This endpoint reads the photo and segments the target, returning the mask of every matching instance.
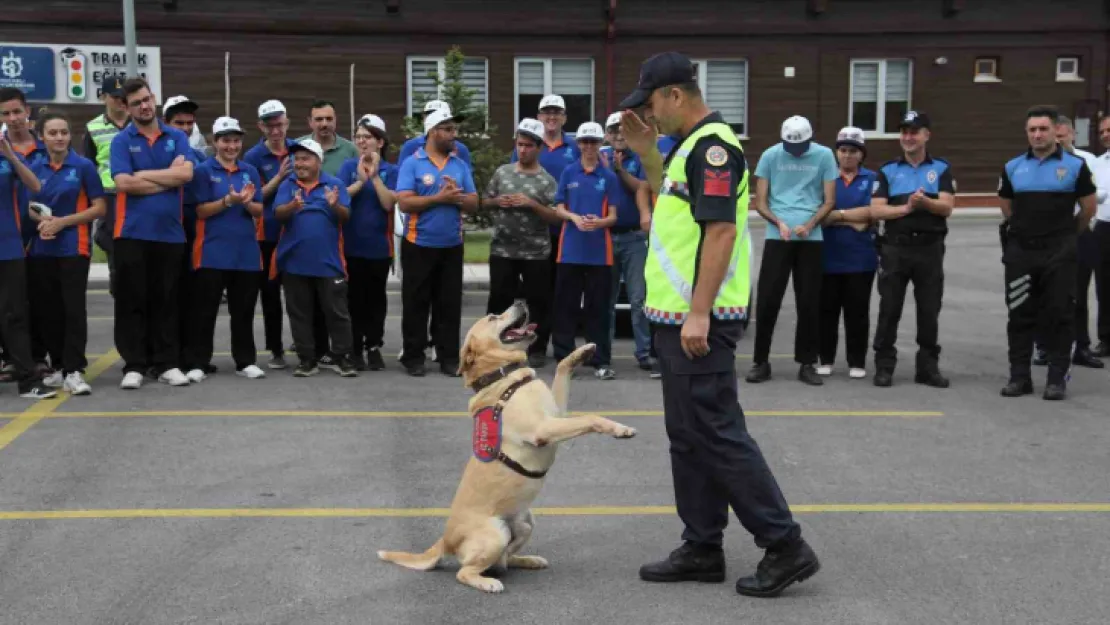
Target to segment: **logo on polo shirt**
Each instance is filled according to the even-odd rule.
[[[927,182],[932,183],[936,182],[937,176],[936,171],[934,170],[930,170],[927,174]]]
[[[70,169],[67,174],[65,181],[68,182],[78,182],[78,177],[76,169]]]
[[[606,180],[603,178],[599,178],[594,188],[598,191],[604,191],[606,186]]]
[[[132,153],[141,153],[141,147],[136,145],[131,145],[128,150]]]
[[[422,179],[422,183],[427,186],[431,186],[435,181],[435,177],[429,173],[424,175]]]
[[[1067,168],[1056,168],[1056,174],[1058,181],[1063,181],[1067,174]]]
[[[214,183],[219,183],[222,181],[222,177],[214,175],[210,176],[210,181]]]
[[[4,160],[0,162],[0,174],[8,174],[11,170],[8,161]]]
[[[573,152],[572,148],[568,146],[564,151],[564,158],[569,161],[575,160],[574,152]]]
[[[244,185],[248,184],[251,182],[249,174],[248,175],[246,172],[242,173],[241,179]]]

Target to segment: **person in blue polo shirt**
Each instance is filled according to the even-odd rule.
[[[611,170],[601,165],[599,151],[605,135],[599,123],[586,122],[579,127],[576,139],[582,158],[563,171],[555,197],[557,212],[564,219],[557,254],[557,269],[552,342],[556,361],[562,360],[574,350],[576,330],[581,316],[585,315],[587,340],[597,345],[591,363],[598,379],[609,380],[616,378],[611,366],[610,306],[612,282],[613,244],[610,229],[616,222],[619,179]]]
[[[461,316],[463,260],[462,213],[477,211],[478,200],[470,168],[454,152],[459,117],[438,109],[423,118],[427,143],[400,166],[396,189],[400,210],[406,215],[401,245],[403,318],[402,323],[403,345],[401,362],[411,376],[425,375],[424,352],[427,341],[429,307],[434,307],[433,333],[441,374],[457,376]]]
[[[0,337],[3,341],[5,360],[14,367],[14,376],[18,381],[18,392],[22,397],[38,399],[55,397],[57,393],[42,384],[42,373],[37,371],[32,354],[27,299],[27,285],[25,252],[22,236],[22,205],[26,203],[26,189],[37,193],[41,188],[41,183],[9,141],[6,130],[0,133]],[[24,97],[17,89],[0,88],[0,113],[5,122],[14,116],[10,113]]]
[[[635,350],[634,354],[642,370],[651,371],[654,363],[650,353],[651,343],[650,324],[643,310],[646,293],[644,270],[648,251],[647,232],[640,227],[645,217],[650,219],[649,192],[640,158],[628,148],[620,129],[621,114],[617,112],[610,115],[606,123],[606,137],[611,145],[601,148],[601,163],[615,173],[620,183],[614,192],[617,199],[614,206],[618,218],[610,230],[612,237],[614,256],[610,304],[610,336],[615,337],[615,308],[619,292],[619,285],[623,276],[630,307]]]
[[[830,376],[836,357],[841,311],[844,319],[845,348],[850,378],[859,379],[866,376],[865,363],[867,354],[871,295],[878,261],[870,215],[871,195],[876,182],[876,173],[860,165],[866,155],[864,131],[855,127],[846,127],[840,130],[835,144],[840,177],[836,182],[836,206],[823,223],[823,272],[821,290],[821,312],[819,332],[820,364],[817,368],[818,375]]]
[[[256,364],[256,350],[253,330],[262,261],[256,235],[255,218],[262,215],[262,182],[259,173],[252,165],[241,160],[243,130],[235,118],[219,117],[212,126],[216,153],[197,168],[193,183],[198,203],[195,241],[190,254],[191,267],[194,272],[191,308],[187,329],[189,336],[185,353],[186,376],[194,383],[204,381],[213,353],[213,339],[222,296],[226,288],[230,321],[232,354],[237,374],[252,380],[263,377],[264,373]]]
[[[115,344],[124,362],[124,375],[120,388],[139,389],[147,372],[173,386],[189,385],[189,381],[179,369],[178,291],[185,246],[183,219],[183,187],[192,181],[195,157],[184,133],[159,121],[155,113],[155,98],[145,80],[133,77],[124,83],[124,96],[133,122],[113,139],[110,155],[111,170],[117,189],[117,202],[113,234],[117,281],[115,304]]]
[[[29,213],[38,230],[29,247],[28,272],[33,333],[44,346],[54,372],[43,381],[48,387],[63,387],[73,395],[88,395],[92,389],[83,378],[86,361],[87,327],[86,296],[92,242],[91,223],[105,214],[104,190],[95,165],[89,160],[78,155],[71,147],[71,134],[69,120],[60,113],[47,112],[39,121],[39,127],[47,145],[50,160],[34,169],[41,182],[41,190],[32,196],[35,206]],[[49,209],[49,214],[40,214],[43,205]]]
[[[377,115],[364,115],[359,121],[353,138],[361,156],[347,160],[341,167],[338,177],[346,186],[351,199],[351,216],[343,228],[344,248],[349,276],[349,304],[353,337],[353,360],[357,369],[381,370],[385,367],[380,348],[384,345],[384,326],[387,310],[386,286],[393,256],[393,224],[391,212],[396,200],[392,190],[396,185],[397,167],[383,160],[382,156],[388,145],[385,122]]]
[[[274,201],[276,218],[284,224],[271,273],[281,272],[292,336],[300,361],[293,374],[299,378],[316,375],[321,364],[317,355],[313,327],[315,315],[318,309],[324,317],[332,346],[328,365],[344,377],[358,376],[351,357],[352,333],[347,299],[348,287],[343,248],[342,224],[350,217],[350,199],[346,186],[341,180],[322,171],[324,151],[314,139],[302,139],[291,147],[294,174],[281,183]]]
[[[287,137],[289,122],[285,106],[279,100],[268,100],[258,107],[258,126],[263,138],[244,155],[243,160],[258,169],[262,182],[263,214],[256,220],[257,228],[256,234],[263,260],[263,273],[261,277],[260,291],[265,337],[265,349],[272,354],[267,367],[274,369],[285,369],[283,336],[284,314],[282,306],[280,276],[275,279],[269,279],[270,270],[282,226],[274,214],[274,201],[278,187],[292,171],[292,163],[288,153],[295,142]],[[326,345],[326,326],[322,342]],[[316,334],[317,342],[321,342],[321,336]]]

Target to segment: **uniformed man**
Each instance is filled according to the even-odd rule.
[[[105,106],[105,111],[87,123],[84,146],[84,156],[95,163],[105,193],[106,211],[104,217],[97,220],[94,230],[94,242],[105,252],[109,273],[109,292],[114,295],[114,269],[112,249],[112,234],[116,201],[115,184],[112,178],[110,168],[110,148],[112,139],[130,122],[126,104],[123,98],[123,79],[118,76],[105,76],[102,82],[100,97]]]
[[[639,576],[646,581],[724,581],[725,563],[721,545],[730,507],[766,554],[753,575],[737,580],[736,591],[746,596],[771,597],[820,570],[819,560],[804,539],[760,450],[748,432],[738,400],[734,350],[741,332],[740,320],[749,300],[750,264],[746,229],[749,196],[747,167],[739,141],[718,113],[711,113],[701,95],[692,61],[673,51],[649,58],[642,66],[638,88],[619,105],[622,110],[643,107],[647,123],[630,110],[622,113],[622,131],[631,149],[641,156],[647,179],[659,197],[654,209],[645,274],[647,285],[646,311],[654,326],[654,340],[662,370],[665,419],[668,434],[678,513],[685,525],[684,544],[662,561],[642,566]],[[664,161],[657,148],[655,133],[649,125],[654,117],[663,132],[679,136],[679,144]]]
[[[1093,173],[1098,191],[1099,202],[1093,228],[1096,238],[1098,250],[1098,264],[1095,271],[1096,291],[1098,304],[1097,323],[1097,334],[1100,342],[1092,351],[1097,356],[1110,356],[1110,116],[1103,116],[1098,122],[1098,136],[1104,150],[1103,154],[1096,158]]]
[[[903,156],[880,167],[872,202],[873,218],[880,221],[880,267],[878,281],[880,308],[874,343],[876,371],[874,378],[874,386],[887,387],[892,385],[897,353],[895,344],[908,284],[913,283],[917,314],[917,344],[915,382],[938,388],[947,388],[950,381],[939,372],[939,317],[943,295],[945,238],[947,233],[947,219],[954,207],[956,186],[949,163],[928,153],[927,144],[931,135],[930,120],[925,113],[911,110],[905,114],[899,126]]]
[[[1047,380],[1043,396],[1047,400],[1063,400],[1066,396],[1066,383],[1074,336],[1074,315],[1076,283],[1078,233],[1087,227],[1096,210],[1096,190],[1089,167],[1083,159],[1068,152],[1056,142],[1054,128],[1059,118],[1057,109],[1047,106],[1035,106],[1027,112],[1026,131],[1030,149],[1005,164],[999,180],[1000,207],[1005,220],[1001,227],[1008,321],[1007,328],[1010,368],[1010,378],[1000,395],[1014,397],[1032,393],[1031,364],[1034,337],[1040,315],[1044,316],[1044,337],[1049,357]],[[1081,212],[1076,217],[1073,206],[1078,200]]]

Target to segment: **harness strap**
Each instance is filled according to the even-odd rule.
[[[496,459],[515,472],[525,477],[532,479],[541,479],[547,474],[547,470],[539,471],[533,471],[526,468],[503,452],[499,451]],[[494,407],[494,419],[500,421],[502,411],[505,405],[510,400],[517,390],[536,379],[530,376],[516,381],[505,390],[500,396],[497,403]]]

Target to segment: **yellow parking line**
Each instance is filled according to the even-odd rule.
[[[12,421],[0,428],[0,451],[41,420],[48,417],[72,396],[67,393],[61,391],[55,399],[38,401],[21,413],[6,413],[5,416],[15,416]],[[95,360],[91,365],[87,367],[85,376],[87,381],[92,381],[118,361],[120,355],[114,350]]]
[[[91,411],[53,412],[41,418],[124,418],[155,417],[273,417],[296,418],[459,418],[470,417],[469,413],[461,411],[350,411],[306,410],[137,410],[133,411]],[[762,411],[758,410],[745,411],[745,416],[764,417],[851,417],[926,418],[944,417],[946,413],[939,411],[790,410]],[[574,411],[572,415],[593,414],[609,417],[662,417],[664,412],[655,410],[621,410],[603,411]]]
[[[446,517],[450,513],[448,508],[183,508],[179,509],[101,509],[0,511],[0,520],[12,521],[33,520],[98,519],[142,519],[301,518],[423,518]],[[949,513],[1110,513],[1110,503],[872,503],[868,504],[805,504],[790,506],[794,514],[852,513]],[[580,507],[545,507],[532,509],[534,514],[544,516],[656,516],[677,514],[673,506],[584,506]]]

